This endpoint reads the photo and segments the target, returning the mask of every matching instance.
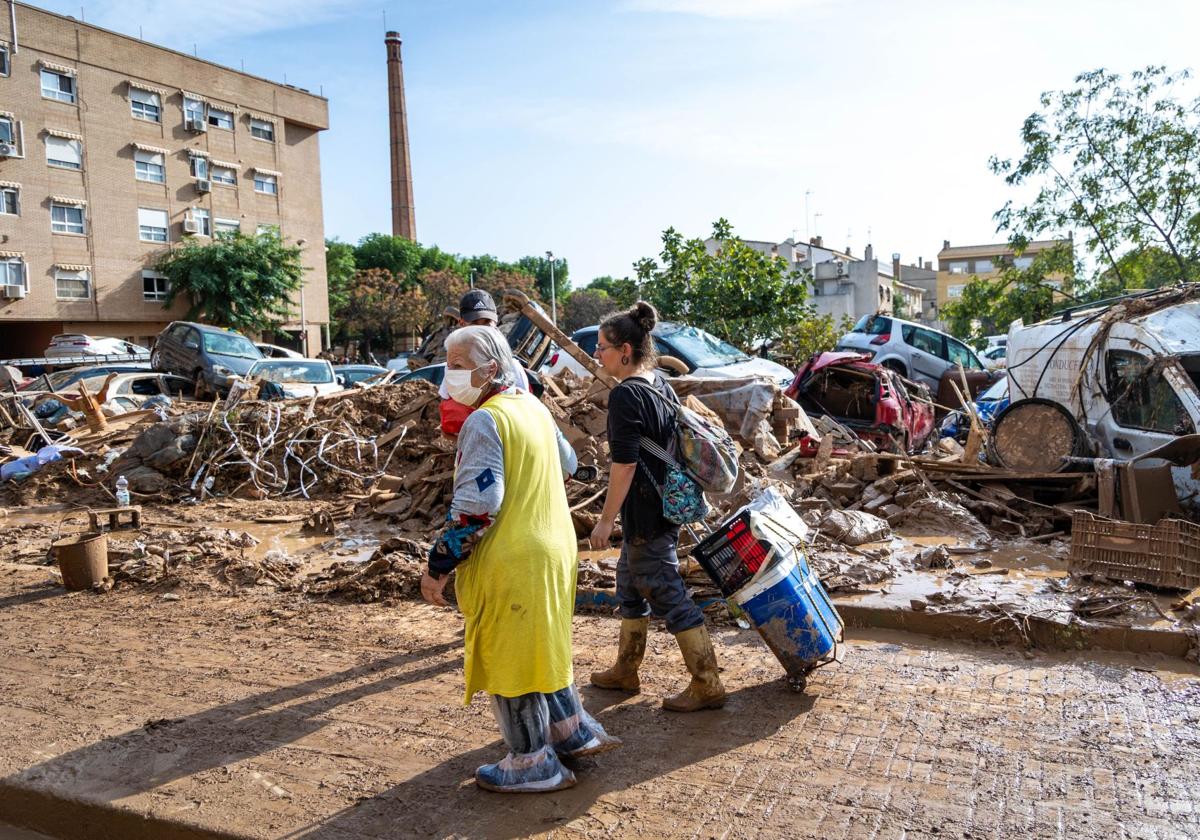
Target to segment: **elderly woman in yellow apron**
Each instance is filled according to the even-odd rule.
[[[421,586],[423,597],[432,604],[446,604],[442,594],[449,572],[456,570],[455,594],[465,621],[465,704],[480,690],[487,692],[509,752],[505,760],[477,768],[475,778],[481,788],[504,792],[542,792],[574,786],[575,776],[559,758],[591,755],[619,746],[582,707],[573,682],[571,638],[577,570],[577,544],[564,487],[564,476],[575,471],[575,456],[543,404],[513,383],[512,357],[504,336],[492,326],[467,326],[448,335],[446,385],[451,398],[473,409],[459,434],[454,489],[446,527],[436,539]]]

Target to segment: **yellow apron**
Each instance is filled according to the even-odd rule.
[[[553,693],[572,683],[571,626],[576,592],[577,542],[566,496],[553,421],[546,407],[529,394],[498,394],[479,408],[493,416],[504,451],[504,496],[494,522],[469,556],[456,570],[455,594],[465,621],[465,705],[478,690],[511,698],[532,692]]]

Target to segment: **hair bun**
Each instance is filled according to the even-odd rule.
[[[658,315],[654,307],[649,303],[643,300],[639,300],[629,311],[629,315],[644,331],[648,333],[653,330],[658,321]]]

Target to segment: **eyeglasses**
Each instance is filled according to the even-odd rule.
[[[612,349],[612,346],[603,345],[598,342],[596,346],[595,353],[602,353],[607,350]]]

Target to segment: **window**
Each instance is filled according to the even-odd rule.
[[[143,300],[154,302],[165,302],[170,292],[170,282],[164,275],[154,271],[144,270],[142,274],[143,284]]]
[[[892,328],[892,322],[890,318],[884,316],[874,315],[865,315],[853,327],[852,332],[863,333],[870,335],[890,335]]]
[[[236,170],[228,167],[213,165],[211,168],[211,179],[213,182],[227,185],[236,185],[237,181],[236,176]]]
[[[73,270],[57,269],[55,274],[56,286],[56,298],[71,300],[87,300],[91,298],[91,290],[90,275],[87,270]]]
[[[273,195],[277,193],[277,180],[276,176],[267,174],[257,170],[254,175],[254,187],[256,192]]]
[[[0,45],[0,76],[7,76],[10,74],[9,59],[9,48],[5,45]]]
[[[256,227],[256,236],[270,236],[277,239],[280,238],[281,234],[279,225],[265,224],[258,224]]]
[[[131,111],[133,118],[156,123],[161,122],[161,102],[159,94],[134,87],[130,87],[129,92]]]
[[[151,242],[168,242],[168,214],[166,210],[139,208],[138,213],[139,235],[140,240]]]
[[[13,187],[4,187],[0,189],[0,214],[18,216],[20,216],[19,188]]]
[[[139,149],[134,152],[136,179],[160,184],[165,183],[165,156],[161,153],[144,151]]]
[[[943,337],[938,333],[909,325],[902,325],[902,336],[904,341],[916,350],[945,359],[947,355],[943,342]]]
[[[202,125],[205,123],[205,107],[202,101],[185,96],[183,100],[183,106],[185,121],[193,121]]]
[[[12,119],[8,117],[0,117],[0,142],[14,144],[16,134],[14,128],[14,123]]]
[[[969,370],[982,370],[983,366],[974,353],[962,343],[953,339],[946,339],[949,361],[953,364],[961,363],[964,369]]]
[[[233,114],[229,111],[209,106],[207,113],[207,121],[209,125],[224,129],[233,130],[234,127]]]
[[[85,234],[85,219],[83,206],[51,202],[52,231],[56,233]]]
[[[5,258],[0,260],[0,286],[20,286],[28,290],[26,278],[25,267],[23,260],[19,258]]]
[[[269,121],[252,118],[250,120],[250,130],[253,137],[263,140],[274,142],[274,124]]]
[[[198,226],[197,235],[207,236],[211,236],[211,220],[210,213],[206,210],[198,208],[192,208],[191,213],[191,218],[196,221]]]
[[[977,259],[975,262],[975,273],[984,273],[991,272],[995,270],[993,261],[989,259]]]
[[[964,284],[951,285],[947,287],[947,297],[952,299],[961,297],[966,287],[965,283]]]
[[[1013,258],[1013,266],[1018,269],[1027,269],[1032,266],[1033,260],[1033,256],[1019,256]]]
[[[1150,363],[1147,357],[1133,351],[1113,350],[1106,353],[1106,376],[1113,418],[1120,426],[1154,431],[1174,435],[1194,434],[1194,426],[1178,397],[1158,367]]]
[[[948,263],[948,269],[951,274],[966,274],[968,263],[965,261],[955,261]]]
[[[75,78],[71,75],[59,72],[43,67],[41,71],[41,93],[43,97],[69,103],[74,103],[76,99],[76,93]]]
[[[78,140],[49,135],[46,139],[47,164],[54,167],[80,170],[82,167],[82,143]]]
[[[224,219],[218,218],[214,220],[214,228],[216,236],[230,236],[240,232],[240,222],[236,219]]]
[[[193,177],[207,179],[209,176],[209,164],[207,158],[199,155],[192,155],[190,160],[191,166],[191,173]]]

